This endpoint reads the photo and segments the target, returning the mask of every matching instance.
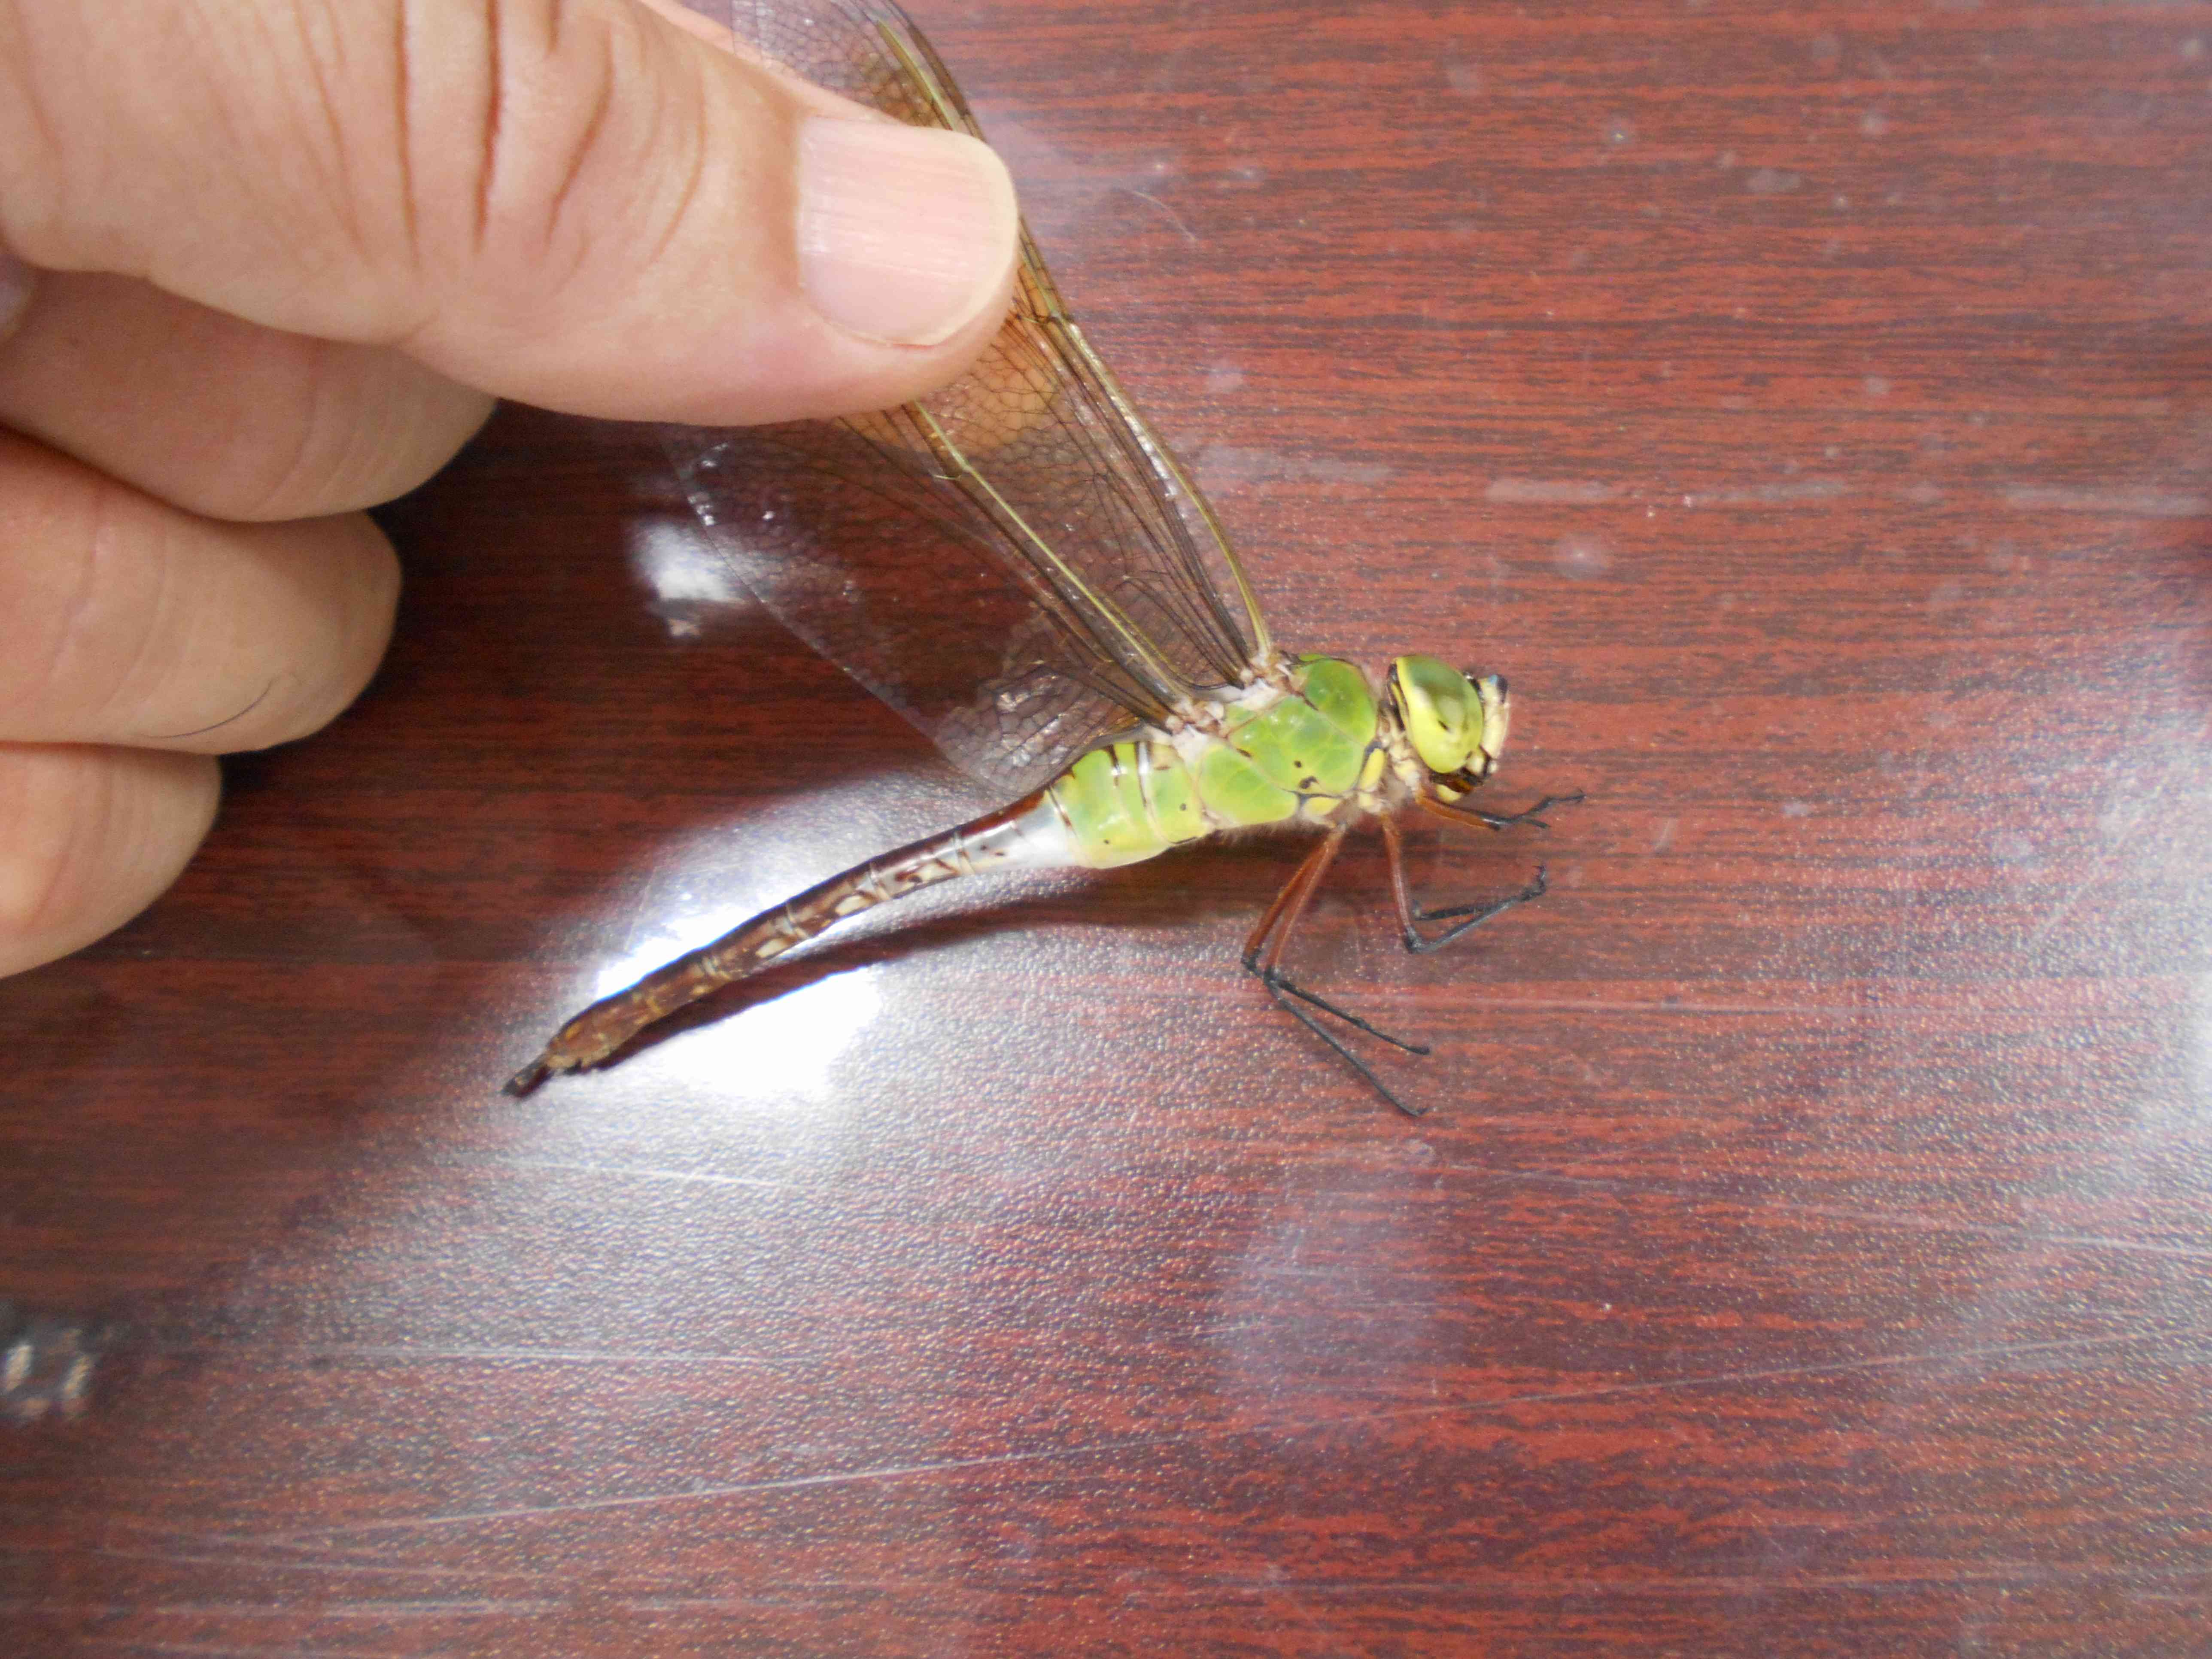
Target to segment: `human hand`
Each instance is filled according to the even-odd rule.
[[[214,817],[217,755],[295,739],[328,721],[367,684],[388,637],[398,579],[390,548],[360,509],[411,489],[467,441],[499,395],[597,416],[736,423],[882,409],[951,380],[989,341],[1011,291],[1016,216],[1005,169],[965,136],[905,128],[710,44],[716,32],[663,0],[0,0],[0,974],[70,952],[135,915],[174,878]]]

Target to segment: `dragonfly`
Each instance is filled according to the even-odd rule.
[[[550,1076],[608,1064],[659,1021],[874,907],[939,883],[999,872],[1122,866],[1250,829],[1303,829],[1319,838],[1244,940],[1241,962],[1271,998],[1391,1104],[1416,1117],[1424,1110],[1387,1085],[1355,1042],[1427,1053],[1292,979],[1284,965],[1293,937],[1351,829],[1380,822],[1396,920],[1407,951],[1431,952],[1547,891],[1544,866],[1519,890],[1480,902],[1425,909],[1412,896],[1400,821],[1412,813],[1501,832],[1583,797],[1560,794],[1503,815],[1468,803],[1498,767],[1510,724],[1507,681],[1431,654],[1400,654],[1376,678],[1343,657],[1291,652],[1276,641],[1246,566],[1182,464],[1147,423],[1069,313],[1024,224],[1010,315],[975,368],[947,389],[880,414],[738,430],[671,428],[667,445],[706,535],[769,611],[918,726],[954,763],[1012,803],[833,875],[575,1014],[507,1085],[521,1096]],[[878,0],[765,5],[742,0],[726,12],[738,46],[904,122],[982,134],[945,64],[902,9]]]

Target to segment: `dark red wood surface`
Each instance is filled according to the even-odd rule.
[[[101,1350],[80,1410],[0,1425],[0,1647],[28,1655],[2201,1655],[2212,1643],[2212,4],[1364,4],[949,3],[917,7],[1006,154],[1071,301],[1249,549],[1285,635],[1372,660],[1424,647],[1508,673],[1521,706],[1497,798],[1587,788],[1549,836],[1417,837],[1416,867],[1440,896],[1504,891],[1547,860],[1553,896],[1417,963],[1395,950],[1375,845],[1349,855],[1310,926],[1308,974],[1438,1050],[1391,1073],[1435,1112],[1414,1123],[1361,1091],[1237,971],[1235,947],[1297,854],[1260,839],[1103,876],[939,890],[820,950],[613,1071],[510,1102],[496,1086],[579,999],[848,862],[990,805],[892,715],[703,572],[655,448],[635,434],[515,410],[388,520],[410,572],[400,637],[371,693],[314,740],[239,763],[206,851],[151,914],[79,957],[0,986],[0,1295]]]

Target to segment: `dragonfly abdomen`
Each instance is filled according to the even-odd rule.
[[[841,872],[647,975],[626,989],[592,1005],[561,1027],[539,1058],[509,1080],[508,1092],[526,1093],[547,1074],[598,1066],[665,1016],[745,976],[850,916],[933,884],[997,869],[1079,866],[1044,789],[1008,806]]]

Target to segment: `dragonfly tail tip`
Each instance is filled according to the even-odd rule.
[[[544,1081],[552,1069],[545,1057],[541,1055],[513,1075],[503,1086],[503,1093],[518,1099],[526,1097]]]

